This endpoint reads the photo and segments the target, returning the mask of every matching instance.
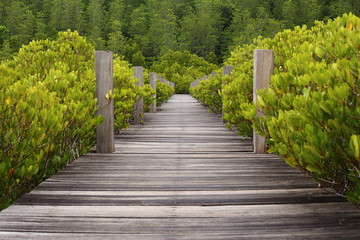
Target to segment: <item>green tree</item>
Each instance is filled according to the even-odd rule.
[[[176,17],[173,11],[173,5],[171,1],[165,1],[149,0],[150,23],[148,35],[149,34],[150,45],[152,46],[151,52],[154,58],[161,56],[165,54],[170,50],[176,50],[178,46],[177,37],[177,26]]]
[[[322,7],[318,0],[298,0],[298,10],[297,12],[299,16],[299,20],[298,25],[306,24],[308,26],[313,26],[315,20],[321,20],[322,14]]]
[[[7,38],[8,40],[9,31],[5,26],[1,26],[0,24],[0,46],[3,45],[4,42]]]
[[[286,2],[285,0],[282,10],[282,14],[285,20],[284,19],[285,27],[287,28],[291,28],[296,25],[297,19],[297,14],[296,5],[294,0],[287,0]]]
[[[180,38],[179,40],[182,48],[191,51],[199,56],[204,57],[210,52],[215,52],[218,44],[219,34],[220,18],[221,20],[220,13],[216,9],[212,1],[199,0],[196,4],[196,12],[185,16],[181,22]]]
[[[84,6],[81,0],[52,0],[52,2],[48,2],[47,4],[51,3],[50,24],[51,28],[57,31],[63,31],[67,29],[72,29],[77,30],[83,33],[84,23]]]
[[[231,26],[229,31],[233,33],[233,42],[229,49],[233,49],[239,45],[251,43],[253,39],[259,36],[268,37],[272,37],[283,28],[283,24],[279,21],[270,17],[268,12],[262,7],[258,7],[258,14],[256,18],[250,18],[250,11],[242,11],[244,12],[239,11],[235,14],[233,22]]]
[[[133,66],[140,66],[147,67],[146,60],[145,62],[145,57],[143,55],[141,51],[140,51],[136,52],[136,53],[132,55],[132,57],[131,61]]]
[[[133,10],[130,17],[130,23],[128,31],[130,38],[132,38],[137,47],[139,47],[141,52],[146,54],[145,55],[145,56],[149,56],[150,54],[148,50],[150,46],[150,41],[148,33],[149,31],[149,15],[148,10],[145,5],[141,5],[141,6]],[[132,57],[130,55],[129,59],[131,63]],[[138,51],[133,52],[137,54]]]
[[[10,38],[10,44],[12,49],[16,50],[24,44],[30,42],[33,37],[35,32],[35,28],[34,28],[36,20],[35,16],[33,14],[29,8],[19,1],[12,1],[9,5],[5,7],[6,14],[5,27],[9,30]]]
[[[176,93],[189,93],[189,87],[191,82],[207,74],[210,74],[215,68],[216,70],[216,65],[212,64],[208,62],[203,58],[191,53],[188,51],[170,51],[162,57],[159,61],[155,62],[153,66],[151,67],[151,71],[156,72],[170,81],[176,83]]]
[[[329,7],[329,11],[330,17],[336,17],[342,15],[342,14],[351,12],[358,15],[360,14],[360,2],[356,0],[334,0],[330,2]]]
[[[104,38],[104,34],[105,27],[106,13],[104,7],[104,0],[90,0],[89,4],[86,10],[86,21],[87,19],[86,35],[88,38],[90,42],[94,44],[96,49],[105,49],[105,44],[106,42]]]
[[[111,2],[110,1],[108,13],[109,17],[108,23],[110,27],[110,33],[117,32],[123,32],[126,30],[127,20],[128,20],[127,15],[127,10],[128,6],[125,5],[125,0],[115,0]]]
[[[0,61],[1,61],[5,60],[10,59],[10,58],[12,54],[12,50],[10,46],[9,40],[5,39],[7,40],[4,40],[2,45],[0,45]]]
[[[115,20],[114,21],[112,24],[113,25],[112,30],[112,31],[108,36],[108,43],[107,41],[108,49],[111,51],[120,55],[123,55],[125,51],[127,41],[123,34],[122,33],[121,28],[121,24],[119,21]],[[117,28],[115,27],[118,26]]]

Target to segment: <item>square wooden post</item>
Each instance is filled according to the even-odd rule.
[[[153,90],[155,90],[155,94],[153,96],[152,94],[153,101],[151,105],[150,106],[150,111],[151,113],[155,113],[156,111],[156,90],[157,92],[156,83],[156,73],[152,73],[154,72],[150,73],[150,84]]]
[[[95,51],[95,60],[96,82],[96,95],[98,107],[97,113],[98,117],[100,115],[104,117],[104,121],[97,127],[96,132],[96,149],[97,153],[111,153],[115,151],[114,136],[114,100],[106,98],[106,94],[111,90],[113,92],[114,85],[113,80],[113,53],[108,51]]]
[[[259,49],[254,51],[254,63],[253,86],[253,96],[254,104],[258,103],[257,102],[257,90],[265,88],[268,88],[270,81],[271,75],[273,75],[274,67],[274,52],[271,50],[265,50]],[[258,134],[254,132],[253,135],[254,149],[254,153],[266,153],[267,151],[266,139]],[[261,116],[261,112],[256,113]]]
[[[144,103],[143,96],[136,101],[134,108],[134,125],[141,125],[142,123],[144,112]],[[143,87],[144,83],[143,71],[143,67],[141,66],[135,66],[134,69],[134,76],[137,81],[136,86],[138,86]]]
[[[233,68],[232,66],[223,66],[222,72],[222,76],[224,77],[227,76],[231,76],[231,75]],[[225,112],[223,106],[223,102],[222,105],[222,115],[223,123],[227,122],[223,119]],[[225,84],[224,81],[223,83],[222,81],[222,88]]]

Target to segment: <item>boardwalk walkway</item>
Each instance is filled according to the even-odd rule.
[[[161,112],[146,115],[146,124],[142,126],[132,126],[116,138],[116,153],[104,155],[91,154],[82,157],[51,178],[43,183],[12,206],[0,213],[0,239],[143,239],[147,240],[178,239],[226,240],[235,239],[360,239],[360,210],[336,197],[316,188],[295,170],[289,167],[274,155],[256,155],[248,152],[252,150],[251,143],[226,129],[220,119],[198,103],[188,95],[174,95],[170,101],[162,107]]]

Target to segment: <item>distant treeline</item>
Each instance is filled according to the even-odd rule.
[[[149,66],[170,50],[189,51],[203,57],[211,63],[221,63],[232,49],[239,44],[248,43],[256,36],[272,37],[278,32],[286,28],[304,24],[312,26],[315,20],[322,20],[341,15],[346,12],[352,12],[359,16],[360,8],[360,0],[354,0],[188,0],[14,0],[0,0],[0,59],[6,59],[23,45],[34,39],[54,39],[58,31],[70,29],[79,31],[84,36],[100,50],[110,50],[123,56],[127,60],[136,65]]]

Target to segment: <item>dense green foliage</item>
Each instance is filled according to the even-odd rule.
[[[136,101],[139,90],[136,88],[133,68],[131,67],[129,63],[123,60],[116,55],[113,63],[114,77],[114,112],[115,116],[114,125],[115,131],[118,132],[122,129],[127,128],[128,126],[134,110],[134,105]]]
[[[240,44],[249,43],[257,36],[271,37],[281,30],[303,24],[312,25],[314,20],[320,20],[341,15],[346,12],[359,13],[360,5],[358,0],[232,0],[223,1],[218,0],[0,0],[0,58],[6,58],[10,54],[18,51],[22,44],[27,44],[33,39],[55,39],[58,31],[64,31],[68,29],[77,30],[96,46],[97,50],[110,50],[122,56],[134,65],[149,66],[170,50],[189,51],[200,56],[213,63],[221,62],[228,54],[229,50]]]
[[[52,41],[48,40],[32,41],[29,45],[23,46],[11,61],[3,62],[0,66],[0,137],[1,141],[0,146],[0,209],[5,207],[22,194],[63,167],[70,161],[87,152],[94,144],[95,130],[97,125],[101,122],[101,118],[96,117],[95,79],[94,64],[94,47],[88,43],[76,32],[59,32],[57,39]],[[133,69],[129,63],[116,56],[114,60],[114,79],[115,85],[114,94],[109,95],[109,101],[115,101],[115,129],[118,131],[128,126],[134,110],[134,103],[140,97],[144,97],[145,103],[150,104],[151,96],[154,92],[148,84],[143,87],[136,87]]]
[[[159,81],[157,81],[156,86],[156,102],[157,106],[161,106],[161,104],[166,102],[174,93],[175,92],[174,88],[170,86],[167,84],[163,83]]]
[[[283,62],[283,69],[272,78],[270,89],[259,91],[258,106],[265,114],[265,118],[254,119],[257,130],[269,138],[270,151],[281,155],[289,165],[293,166],[310,175],[324,186],[331,187],[350,201],[360,204],[360,84],[359,80],[360,74],[360,19],[352,15],[346,15],[326,24],[321,22],[308,32],[304,31],[302,35],[310,35],[311,41],[298,45],[298,49],[287,61]],[[250,109],[247,114],[254,111]],[[278,52],[285,50],[281,48]]]
[[[220,112],[223,106],[229,127],[235,125],[241,134],[250,136],[254,125],[258,132],[268,136],[270,151],[282,155],[286,162],[347,197],[351,201],[359,203],[360,188],[359,177],[360,140],[359,119],[359,19],[351,14],[325,24],[321,22],[314,24],[315,19],[328,19],[350,11],[360,15],[360,4],[358,0],[226,0],[34,0],[0,0],[0,60],[8,60],[0,64],[0,140],[0,208],[7,206],[20,194],[61,168],[68,162],[85,152],[93,145],[94,129],[102,119],[95,117],[96,106],[94,76],[94,50],[110,50],[118,54],[114,61],[115,90],[108,101],[115,100],[115,127],[117,132],[127,127],[132,117],[134,103],[140,97],[144,97],[145,109],[149,108],[153,92],[147,83],[143,88],[135,86],[132,65],[144,66],[176,83],[176,93],[189,93],[189,83],[212,72],[228,57],[226,64],[234,66],[232,76],[223,77],[219,74],[200,83],[198,87],[191,89],[193,95],[215,112]],[[276,55],[274,76],[269,90],[259,91],[259,107],[266,114],[264,118],[255,117],[256,107],[252,105],[252,91],[253,53],[254,48],[274,49]],[[158,82],[158,104],[167,100],[174,90]],[[86,37],[87,42],[76,32],[69,31],[57,34],[68,29],[77,30]],[[302,24],[309,25],[289,30],[283,30]]]
[[[190,87],[190,92],[194,98],[195,98],[200,102],[205,105],[209,107],[210,111],[217,113],[221,113],[222,111],[222,103],[221,92],[223,77],[219,74],[221,73],[216,73],[216,75],[214,76],[210,76],[208,79],[200,81],[198,86],[196,87]]]
[[[94,50],[91,44],[86,43],[76,32],[60,33],[56,40],[52,41],[45,40],[32,42],[28,45],[23,47],[12,61],[6,62],[0,65],[1,80],[0,85],[0,136],[2,140],[0,146],[0,197],[0,208],[7,206],[21,193],[55,172],[69,161],[88,151],[93,144],[94,130],[101,120],[95,116],[96,107],[94,75]]]
[[[222,95],[225,114],[225,119],[229,121],[229,125],[235,124],[242,134],[251,136],[252,125],[258,133],[266,136],[268,140],[269,151],[281,155],[288,164],[311,176],[323,186],[332,188],[340,194],[346,196],[349,201],[360,204],[360,127],[359,123],[360,115],[359,99],[360,39],[360,18],[350,14],[326,23],[318,21],[313,28],[297,27],[292,31],[286,30],[277,34],[274,38],[258,39],[249,45],[244,45],[234,50],[228,61],[229,65],[235,66],[232,77],[223,78],[224,85],[220,87],[219,82],[210,83],[205,81],[192,91],[210,105],[220,106],[218,97],[213,100],[207,96],[210,91],[218,92],[222,88]],[[275,53],[275,69],[269,89],[258,91],[258,107],[254,106],[252,102],[253,96],[252,88],[253,68],[253,52],[255,48],[262,49],[272,49]],[[266,115],[262,118],[256,115],[257,110],[262,112]]]
[[[157,73],[161,75],[170,81],[176,84],[175,89],[176,93],[189,93],[189,87],[191,82],[213,71],[216,67],[215,65],[208,62],[201,57],[199,57],[187,51],[183,52],[177,51],[169,51],[168,53],[161,57],[160,61],[154,63],[154,64],[151,68],[152,71]]]
[[[236,127],[240,135],[248,136],[252,136],[253,128],[251,122],[242,115],[241,106],[244,103],[252,102],[253,96],[252,88],[253,89],[252,77],[253,67],[253,50],[256,48],[254,44],[240,46],[235,49],[225,64],[234,67],[230,76],[225,76],[223,77],[218,74],[215,78],[211,78],[201,81],[199,85],[196,88],[190,89],[193,94],[193,96],[203,103],[209,106],[212,111],[219,112],[221,111],[218,109],[224,109],[224,119],[226,120],[228,128]],[[259,41],[254,39],[255,43]]]

